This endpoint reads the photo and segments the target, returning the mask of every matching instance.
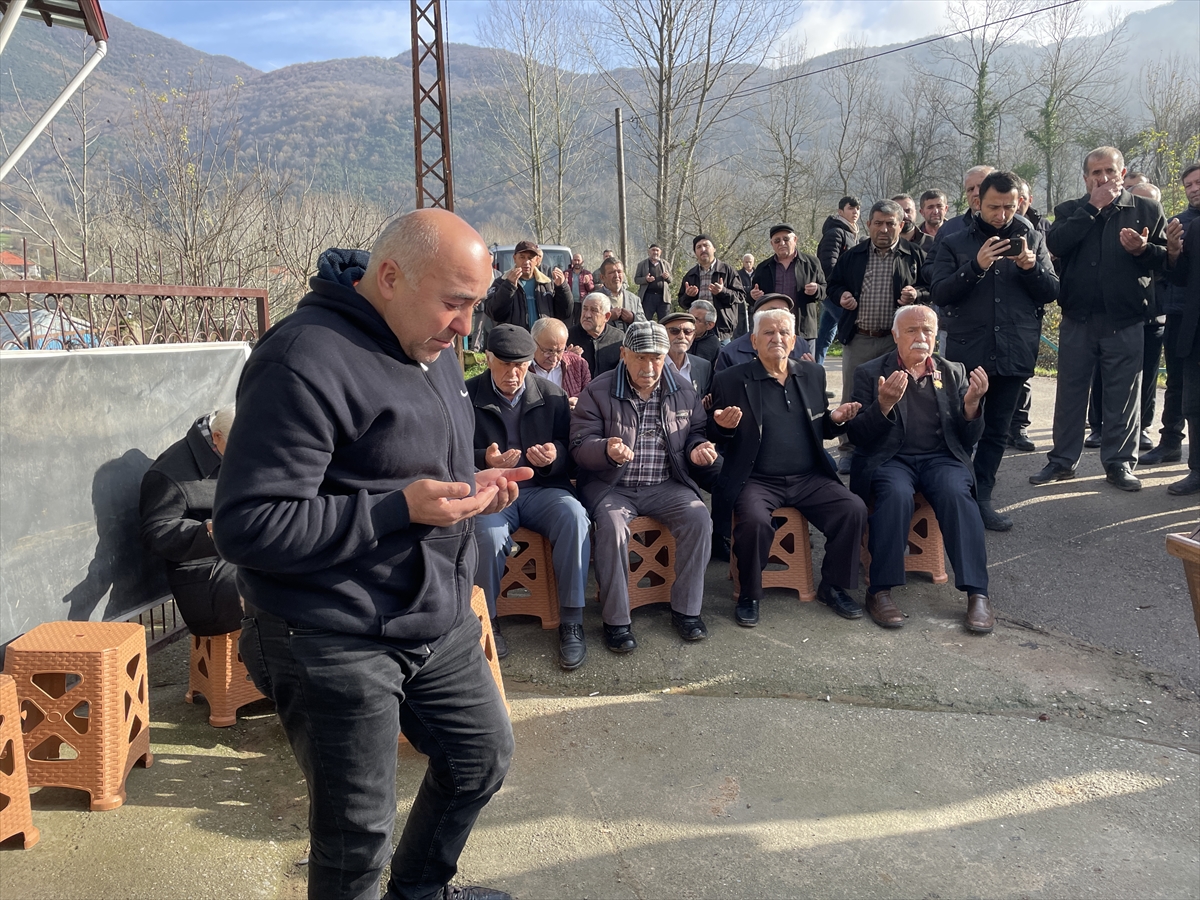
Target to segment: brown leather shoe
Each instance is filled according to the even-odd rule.
[[[868,591],[865,596],[865,609],[875,623],[884,628],[898,628],[904,626],[904,615],[894,603],[889,590],[882,590],[874,595]]]
[[[990,599],[985,594],[971,593],[968,597],[968,610],[966,616],[965,623],[967,630],[974,633],[983,634],[992,633],[995,623],[995,618]]]

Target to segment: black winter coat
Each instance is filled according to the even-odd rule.
[[[827,281],[831,275],[833,269],[843,252],[859,243],[858,232],[841,216],[836,214],[828,217],[822,226],[822,236],[819,242],[816,255]]]
[[[815,256],[798,251],[794,268],[797,290],[799,297],[796,312],[796,335],[811,340],[817,336],[822,301],[826,299],[826,280],[820,264]],[[777,259],[773,256],[758,264],[753,274],[753,282],[764,293],[772,293],[776,291],[775,282],[775,268]],[[804,285],[814,282],[819,286],[816,295],[810,296],[804,293]]]
[[[870,240],[859,243],[843,253],[828,280],[827,293],[832,302],[839,305],[840,314],[836,337],[844,345],[850,342],[856,333],[858,314],[858,309],[848,310],[840,306],[841,295],[847,291],[858,300],[860,296],[868,262],[868,254],[874,249]],[[898,309],[901,290],[907,286],[917,287],[917,303],[927,303],[929,296],[928,289],[922,286],[922,274],[925,258],[924,252],[901,238],[895,248],[893,282],[893,300]]]
[[[712,280],[722,280],[724,288],[721,292],[712,295],[712,302],[717,311],[716,332],[720,340],[726,341],[732,339],[736,330],[738,304],[746,303],[747,297],[742,286],[742,282],[733,268],[718,259],[714,262]],[[689,309],[694,300],[685,293],[688,285],[699,287],[699,264],[688,271],[681,281],[677,299],[682,309]]]
[[[530,329],[533,323],[529,322],[525,292],[519,280],[516,285],[502,276],[497,278],[489,289],[485,303],[485,313],[497,324],[511,324]],[[554,317],[569,325],[572,314],[573,299],[567,284],[555,286],[549,278],[535,269],[535,302],[539,318]]]
[[[967,229],[944,239],[929,273],[931,303],[940,309],[939,323],[948,335],[945,358],[964,364],[968,372],[981,365],[989,375],[1028,377],[1033,374],[1041,330],[1042,308],[1057,299],[1059,286],[1042,233],[1018,216],[1002,237],[1023,238],[1038,260],[1031,270],[1021,270],[1012,259],[999,259],[984,273],[975,258],[988,237],[975,216]]]
[[[567,445],[570,426],[570,405],[566,394],[561,388],[549,381],[527,373],[525,380],[525,390],[520,402],[520,431],[522,452],[534,445],[554,443],[557,453],[555,461],[548,467],[533,467],[535,475],[531,483],[538,486],[571,490],[570,475],[572,467]],[[466,382],[466,388],[475,412],[474,448],[475,464],[480,471],[487,468],[486,449],[494,442],[502,453],[510,449],[500,406],[504,401],[496,392],[490,372],[486,371]],[[520,465],[532,465],[523,461]]]

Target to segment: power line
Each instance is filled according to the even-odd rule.
[[[817,75],[961,36],[986,28],[1037,15],[1077,4],[1082,0],[1066,0],[1049,6],[1024,12],[943,35],[931,37],[866,56],[833,64],[817,70],[807,71],[775,80],[765,85],[734,91],[726,95],[712,98],[711,102],[716,103],[739,99],[768,91],[781,84]],[[537,164],[547,163],[553,156],[548,153],[533,164],[475,191],[462,195],[461,199],[469,199],[532,172]],[[614,123],[609,123],[586,137],[589,141],[614,128]],[[651,118],[649,114],[631,116],[628,120],[630,124]]]

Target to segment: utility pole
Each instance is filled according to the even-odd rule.
[[[415,143],[415,158],[416,208],[434,207],[454,210],[450,139],[450,104],[445,66],[446,58],[441,0],[411,0],[412,46],[411,54]],[[424,65],[428,59],[432,66]]]
[[[622,110],[618,107],[615,111],[616,165],[618,196],[618,221],[620,257],[626,268],[630,267],[631,262],[628,256],[628,244],[626,204],[626,189],[624,165]]]

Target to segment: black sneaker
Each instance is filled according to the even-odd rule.
[[[700,616],[687,616],[672,610],[672,621],[682,640],[689,642],[695,642],[703,640],[709,636],[705,624]]]

